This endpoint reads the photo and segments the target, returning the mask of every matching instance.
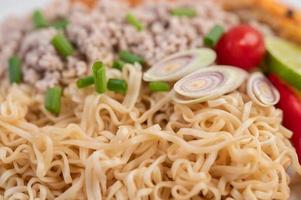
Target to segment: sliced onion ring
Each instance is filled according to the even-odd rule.
[[[254,72],[249,78],[247,84],[247,92],[252,101],[253,101],[257,104],[264,107],[272,106],[276,104],[277,104],[280,99],[280,95],[278,91],[266,77],[260,72]]]
[[[179,103],[186,104],[190,104],[202,102],[215,98],[235,90],[243,83],[247,76],[247,72],[241,69],[235,67],[229,66],[221,66],[217,65],[209,68],[204,68],[197,71],[186,76],[177,82],[174,86],[175,93],[174,97],[174,101]]]
[[[198,49],[194,49],[177,53],[170,56],[152,66],[148,71],[144,73],[143,79],[146,81],[174,81],[178,80],[188,74],[201,68],[206,67],[210,65],[214,62],[216,58],[216,54],[213,50],[206,48],[202,48]]]

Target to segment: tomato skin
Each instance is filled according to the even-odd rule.
[[[269,75],[269,79],[279,91],[280,93],[280,100],[277,106],[283,111],[283,122],[286,127],[293,131],[293,135],[291,139],[292,143],[293,143],[296,150],[299,158],[299,162],[301,163],[301,100],[295,92],[275,75]]]
[[[218,42],[216,46],[217,58],[218,63],[220,64],[237,66],[249,71],[259,65],[263,59],[265,54],[265,48],[264,39],[261,33],[252,27],[248,25],[239,25],[234,27],[224,34]]]

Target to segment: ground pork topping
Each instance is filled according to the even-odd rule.
[[[26,22],[27,29],[23,30],[10,28],[11,31],[2,31],[0,38],[1,53],[0,54],[1,70],[6,68],[8,59],[12,54],[16,54],[22,58],[23,80],[27,83],[32,85],[40,91],[44,91],[49,87],[56,85],[65,85],[72,82],[81,77],[90,73],[90,67],[93,62],[100,60],[110,66],[116,58],[116,55],[122,50],[127,50],[143,57],[148,65],[152,65],[167,56],[178,51],[203,46],[203,37],[214,25],[218,24],[227,29],[239,23],[239,19],[234,15],[223,10],[217,5],[216,1],[207,0],[199,1],[181,1],[174,3],[167,2],[145,3],[137,7],[132,8],[120,1],[110,1],[106,0],[98,4],[93,11],[78,5],[72,5],[63,1],[56,1],[43,11],[47,20],[51,22],[57,19],[67,18],[69,22],[66,30],[58,30],[52,27],[48,27],[40,29],[34,29],[29,16]],[[51,38],[59,32],[64,33],[68,39],[72,42],[76,50],[74,54],[66,58],[62,58],[56,51],[51,43]],[[169,13],[172,9],[178,7],[190,7],[196,10],[197,16],[192,18],[173,16]],[[137,31],[136,28],[127,22],[126,17],[129,13],[137,17],[144,27],[142,31]],[[9,45],[3,44],[6,40],[10,41]]]

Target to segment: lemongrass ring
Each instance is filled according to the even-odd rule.
[[[243,82],[247,76],[247,72],[239,68],[233,67],[231,66],[217,65],[209,68],[204,68],[197,71],[186,76],[180,80],[174,85],[174,89],[177,94],[187,98],[199,99],[203,101],[228,93],[238,88]]]
[[[180,95],[175,92],[173,97],[173,101],[180,104],[194,104],[204,102],[211,99],[216,97],[217,96],[212,96],[208,97],[208,96],[201,98],[190,98],[183,96]]]
[[[202,48],[198,49],[194,49],[177,53],[172,55],[168,57],[156,64],[151,67],[148,71],[144,73],[143,79],[146,81],[174,81],[178,80],[188,74],[201,68],[206,67],[210,65],[214,62],[216,58],[216,54],[213,50],[206,48]]]
[[[249,78],[247,84],[247,92],[252,101],[261,106],[265,107],[272,106],[278,103],[280,99],[280,95],[279,92],[270,82],[261,72],[254,72]]]

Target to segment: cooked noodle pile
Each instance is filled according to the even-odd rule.
[[[281,125],[282,112],[274,107],[263,108],[252,103],[242,87],[237,91],[207,102],[190,106],[177,104],[171,101],[173,91],[166,93],[150,93],[141,82],[142,73],[139,66],[126,65],[123,72],[108,68],[108,76],[123,78],[128,81],[128,91],[125,96],[108,92],[102,95],[96,94],[94,88],[79,90],[73,84],[64,90],[63,111],[59,117],[54,117],[45,111],[42,103],[43,99],[27,86],[13,86],[2,92],[1,99],[0,132],[0,199],[58,199],[87,199],[91,200],[110,199],[157,199],[194,199],[221,199],[234,200],[276,199],[283,200],[289,197],[289,178],[286,171],[290,165],[297,173],[301,173],[296,154],[288,139],[293,134]]]

